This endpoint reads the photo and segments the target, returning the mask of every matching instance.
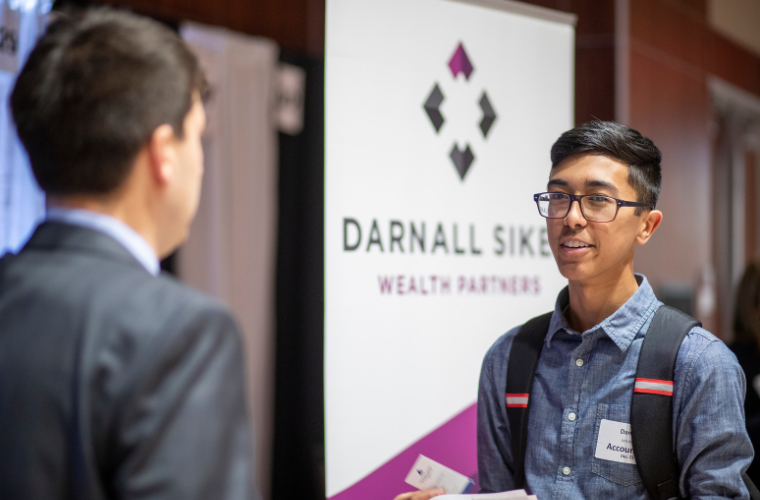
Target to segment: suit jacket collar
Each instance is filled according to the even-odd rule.
[[[21,251],[32,250],[64,251],[84,253],[103,258],[119,261],[128,265],[135,266],[150,274],[136,258],[124,247],[109,235],[96,230],[66,223],[54,221],[45,221],[37,227],[30,239]]]

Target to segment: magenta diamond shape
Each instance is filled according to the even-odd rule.
[[[449,62],[449,67],[455,79],[459,73],[463,73],[467,81],[474,70],[474,68],[466,52],[462,43],[459,43],[458,47]]]

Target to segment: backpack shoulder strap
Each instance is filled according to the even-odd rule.
[[[669,306],[662,306],[656,312],[642,344],[637,369],[631,407],[631,420],[632,440],[638,471],[651,497],[657,500],[681,499],[678,486],[680,470],[673,448],[673,408],[672,403],[674,371],[677,357],[682,341],[692,328],[701,325],[699,321]]]
[[[514,488],[519,489],[525,487],[525,477],[524,464],[527,441],[528,419],[534,376],[540,355],[553,313],[548,313],[532,319],[522,326],[513,340],[509,357],[506,390],[506,405],[511,437],[511,444],[514,466]]]

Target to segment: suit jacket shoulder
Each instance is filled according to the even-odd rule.
[[[155,483],[157,488],[168,488],[166,498],[228,498],[226,494],[210,494],[202,488],[236,492],[230,498],[248,498],[250,465],[241,340],[234,318],[222,303],[188,287],[169,276],[152,277],[122,246],[103,233],[64,224],[43,223],[20,254],[0,259],[0,477],[0,498],[103,498],[117,496],[113,488],[128,490]],[[220,465],[206,462],[198,449],[202,426],[214,421],[223,423],[225,429],[205,429],[207,460],[218,461]],[[231,460],[247,464],[233,469],[244,478],[233,482],[225,465]],[[229,432],[236,433],[242,445],[235,447]],[[49,471],[42,481],[37,474],[40,470]]]

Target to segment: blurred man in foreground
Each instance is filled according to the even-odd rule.
[[[62,15],[43,35],[20,74],[11,98],[12,113],[35,175],[48,200],[47,218],[20,253],[0,259],[0,498],[100,499],[111,498],[194,499],[257,499],[253,486],[250,427],[246,411],[240,334],[226,307],[159,273],[159,259],[168,255],[185,239],[198,205],[203,167],[201,137],[206,121],[201,97],[206,81],[196,58],[174,32],[148,19],[108,9]]]

